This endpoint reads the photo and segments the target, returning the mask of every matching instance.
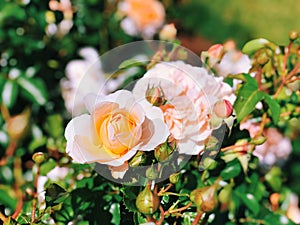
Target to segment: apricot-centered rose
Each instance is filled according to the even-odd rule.
[[[91,163],[96,162],[113,166],[118,166],[122,165],[135,154],[137,150],[146,151],[152,150],[161,143],[165,142],[169,135],[168,127],[164,123],[162,111],[158,108],[154,107],[144,100],[138,102],[129,91],[121,90],[106,96],[98,96],[91,94],[85,97],[85,103],[90,115],[86,114],[73,118],[66,127],[65,136],[67,140],[67,152],[76,162],[83,163]]]
[[[193,155],[197,155],[204,149],[205,143],[211,134],[213,129],[210,124],[212,116],[212,108],[216,102],[225,97],[230,95],[232,91],[229,85],[222,82],[222,78],[216,78],[209,74],[204,68],[192,66],[180,61],[174,62],[166,62],[158,63],[143,76],[136,84],[133,90],[134,96],[145,96],[147,87],[159,87],[163,90],[167,103],[160,107],[164,114],[165,123],[169,126],[170,132],[176,141],[179,153]]]

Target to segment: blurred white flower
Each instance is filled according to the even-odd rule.
[[[94,48],[88,47],[79,50],[79,55],[84,58],[80,60],[74,60],[68,63],[66,67],[66,75],[68,79],[63,79],[61,82],[62,95],[64,99],[66,108],[68,112],[77,115],[83,112],[85,108],[83,101],[83,99],[87,94],[92,93],[96,93],[107,94],[107,91],[104,86],[105,82],[105,76],[102,70],[101,65],[97,51]]]
[[[163,25],[165,17],[165,11],[163,6],[160,1],[154,0],[125,0],[120,3],[118,7],[120,12],[126,16],[121,23],[122,29],[128,34],[133,36],[140,35],[145,39],[152,38],[159,28]]]

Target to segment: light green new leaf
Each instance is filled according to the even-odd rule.
[[[138,66],[143,66],[148,62],[141,62],[135,59],[128,59],[130,60],[126,60],[122,62],[119,66],[119,69],[125,69]]]
[[[255,39],[248,42],[243,46],[242,51],[244,53],[248,55],[252,55],[253,54],[258,50],[266,46],[266,44],[271,43],[268,40],[261,38],[257,39]]]
[[[38,104],[40,105],[44,105],[47,101],[48,96],[47,95],[47,91],[44,83],[42,80],[35,78],[20,77],[17,81],[20,86],[24,92],[25,97],[26,97],[33,102]]]
[[[277,124],[280,118],[280,106],[278,102],[270,96],[268,94],[264,93],[264,101],[268,104],[271,114],[272,119],[275,124]]]
[[[239,122],[251,113],[255,108],[256,104],[262,100],[264,96],[264,94],[258,90],[258,88],[254,85],[246,83],[246,84],[241,87],[238,93],[238,95],[233,107],[235,108],[237,118],[237,122]]]

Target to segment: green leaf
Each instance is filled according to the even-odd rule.
[[[249,74],[245,73],[241,73],[243,74],[231,75],[230,75],[226,78],[231,78],[235,79],[242,80],[242,81],[252,85],[256,87],[258,87],[257,81]]]
[[[249,209],[255,214],[253,215],[257,215],[260,209],[260,206],[258,202],[254,196],[255,195],[253,195],[249,193],[247,194],[245,195],[247,196],[243,196],[242,199],[244,203],[245,203],[248,208]]]
[[[268,94],[264,93],[264,101],[268,104],[271,114],[272,119],[275,124],[277,124],[280,118],[280,106],[278,102],[270,96]]]
[[[257,87],[255,85],[246,83],[239,90],[237,98],[233,106],[236,112],[237,120],[237,122],[239,122],[247,116],[254,110],[257,103],[263,99],[264,95],[263,93],[259,91]]]
[[[130,187],[132,186],[127,186],[120,190],[123,192],[123,201],[126,207],[129,211],[135,212],[139,212],[137,208],[135,203],[135,199],[136,199],[139,192],[139,187],[134,187],[136,186]]]
[[[143,66],[148,62],[141,62],[135,59],[129,59],[124,61],[119,65],[119,69],[125,69],[133,67],[142,66]]]
[[[121,220],[120,219],[120,207],[119,203],[113,203],[110,208],[109,212],[112,214],[112,218],[111,223],[113,223],[115,225],[119,225]]]
[[[224,180],[228,180],[237,176],[241,173],[241,167],[239,163],[235,160],[230,163],[228,163],[226,167],[222,170],[221,175],[221,176]]]
[[[46,120],[45,129],[50,135],[51,137],[56,138],[57,138],[63,135],[64,130],[63,127],[63,120],[61,116],[62,115],[57,114],[53,114],[53,115],[48,116]]]
[[[57,163],[56,162],[54,159],[50,158],[47,162],[43,163],[40,168],[40,173],[42,176],[46,176],[48,173],[49,172],[55,167]]]
[[[69,193],[64,189],[60,186],[54,183],[52,183],[47,187],[45,195],[46,203],[47,206],[53,206],[62,203],[67,198]]]
[[[248,55],[252,55],[253,54],[258,50],[266,46],[266,44],[271,43],[268,40],[261,38],[257,39],[255,39],[248,42],[243,46],[242,51],[244,53]]]
[[[9,108],[11,108],[14,104],[16,100],[18,93],[18,86],[15,82],[8,80],[9,81],[5,82],[1,96],[2,102],[5,105]]]
[[[1,185],[0,188],[0,200],[1,204],[6,205],[4,206],[11,208],[9,209],[14,210],[17,204],[17,200],[13,190],[12,190],[11,186],[7,186]]]
[[[22,89],[24,93],[25,98],[26,97],[33,102],[38,104],[40,105],[44,105],[47,101],[48,95],[47,97],[47,92],[46,87],[43,80],[37,78],[33,78],[21,77],[16,80]]]

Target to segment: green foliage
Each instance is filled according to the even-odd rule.
[[[202,224],[283,224],[293,224],[285,217],[291,191],[300,195],[299,166],[300,147],[299,130],[300,124],[299,95],[299,71],[294,69],[299,62],[299,38],[290,42],[289,46],[279,46],[265,39],[255,39],[246,43],[242,49],[251,59],[252,69],[247,73],[229,75],[226,79],[231,85],[238,79],[234,107],[236,119],[232,128],[228,129],[222,144],[214,137],[205,143],[206,149],[203,155],[193,156],[189,161],[178,173],[155,185],[152,191],[159,196],[160,208],[150,215],[143,215],[136,206],[136,199],[143,187],[121,185],[107,180],[94,171],[91,165],[75,164],[66,152],[66,142],[64,136],[64,130],[71,116],[66,110],[61,94],[60,82],[65,76],[66,65],[72,60],[79,58],[78,51],[81,47],[92,46],[101,54],[119,45],[141,39],[125,34],[120,27],[120,16],[116,8],[116,1],[84,0],[72,0],[72,10],[67,17],[63,11],[49,9],[48,2],[33,0],[29,1],[0,1],[0,103],[1,107],[0,126],[0,213],[4,224],[99,224],[138,224],[145,223],[151,218],[157,221],[163,218],[162,224],[193,224],[198,215],[197,206],[190,201],[190,194],[196,189],[216,185],[214,196],[218,196],[216,208],[202,216]],[[230,13],[223,11],[229,3],[219,3],[191,1],[187,4],[182,1],[161,1],[167,6],[167,20],[179,19],[185,33],[197,33],[200,29],[205,35],[216,34],[215,40],[226,40],[230,34],[241,43],[253,36],[250,28],[245,26],[246,16],[239,22],[237,17],[233,22],[229,17]],[[292,140],[293,151],[287,163],[277,162],[279,166],[267,167],[260,167],[258,160],[253,154],[257,143],[248,131],[238,129],[242,121],[248,118],[265,128],[276,128],[285,136]],[[148,64],[132,59],[119,63],[121,71],[134,68],[138,71],[132,76],[126,78],[119,88],[124,87],[143,76]],[[26,129],[17,140],[13,140],[9,125],[16,116],[20,116],[25,109],[30,109]],[[74,26],[65,34],[61,32],[49,33],[52,25],[57,26],[69,16]],[[153,152],[142,153],[137,162],[144,165],[158,161]],[[162,173],[179,166],[170,160],[160,166]],[[269,198],[274,193],[280,196],[276,211]],[[149,177],[157,178],[146,174],[138,178],[139,182],[146,185]],[[31,158],[35,154],[43,154],[44,159],[37,163]],[[219,30],[224,21],[232,21]],[[262,107],[257,107],[257,103],[262,103]],[[270,29],[274,32],[281,29]],[[263,130],[259,137],[264,135]],[[275,1],[277,5],[283,4]]]

